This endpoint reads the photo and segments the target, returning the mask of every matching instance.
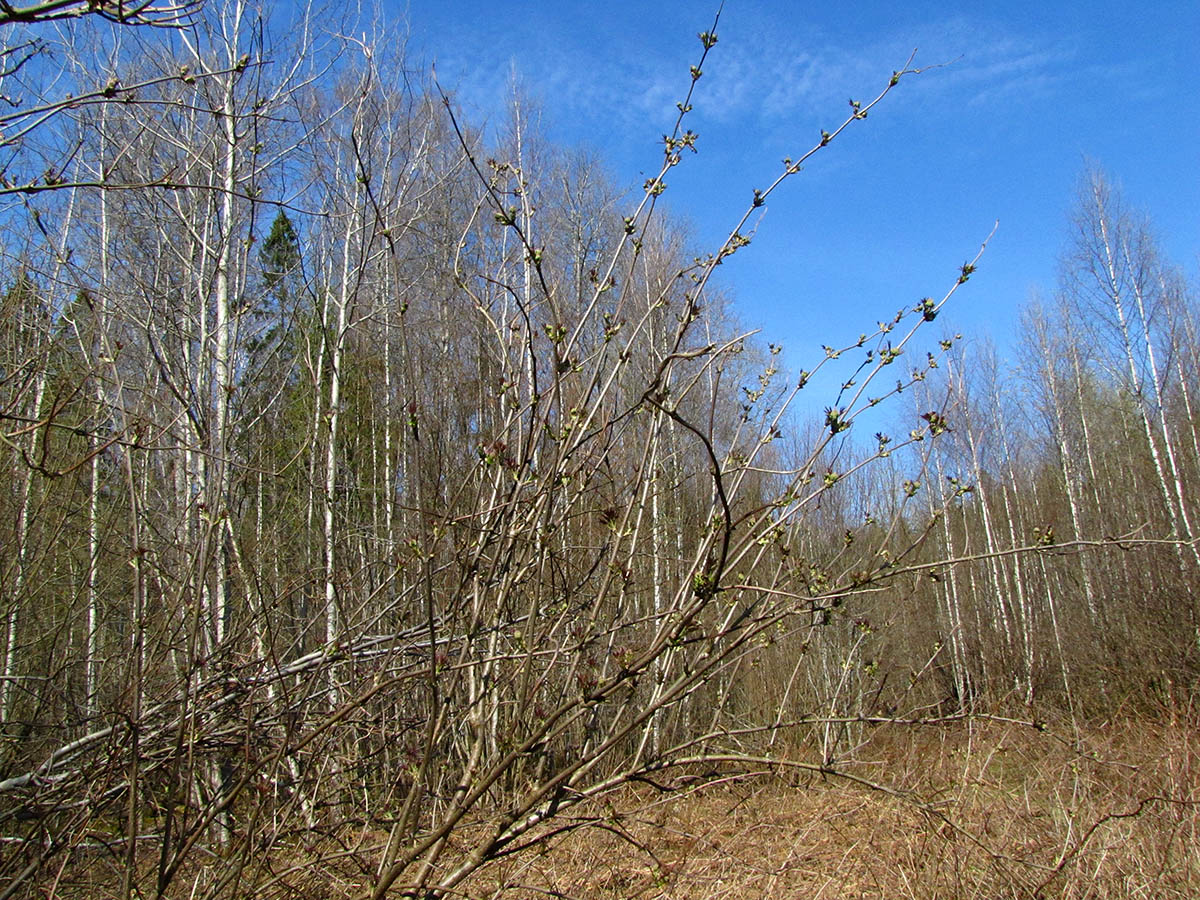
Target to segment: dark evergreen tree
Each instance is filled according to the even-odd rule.
[[[270,232],[260,249],[259,255],[265,287],[276,294],[277,299],[282,302],[289,292],[290,277],[299,274],[301,267],[301,256],[299,240],[292,222],[285,212],[281,208],[272,224]]]

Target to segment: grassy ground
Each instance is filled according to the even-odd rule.
[[[865,732],[850,761],[837,766],[854,780],[793,769],[723,775],[666,793],[646,784],[628,788],[594,808],[573,810],[582,826],[541,846],[490,863],[462,887],[462,896],[480,900],[703,900],[876,898],[1094,900],[1200,898],[1200,720],[1165,714],[1156,719],[1113,720],[1075,729],[1069,722],[1053,722],[1044,730],[1000,719],[909,727],[886,726]],[[236,894],[263,900],[303,900],[358,896],[371,879],[386,832],[361,825],[302,835],[249,862]],[[77,859],[27,896],[73,898],[119,896],[121,858],[115,855]],[[223,875],[227,866],[197,853],[189,869],[177,879],[172,896],[187,896],[191,884],[198,893]],[[473,836],[476,821],[455,838],[444,862],[451,867]],[[155,858],[148,851],[142,895],[151,896]]]
[[[718,898],[1063,898],[1193,898],[1200,896],[1200,730],[1171,720],[1097,724],[1081,734],[1057,724],[1046,734],[1025,726],[997,721],[878,735],[864,748],[852,772],[894,790],[890,793],[837,779],[775,775],[733,779],[699,790],[664,795],[647,788],[628,794],[600,826],[578,830],[543,852],[530,852],[489,869],[469,887],[471,897],[647,898],[714,900]]]

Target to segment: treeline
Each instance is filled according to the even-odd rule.
[[[1195,529],[1200,458],[1194,405],[1197,387],[1197,303],[1181,271],[1161,254],[1146,216],[1130,207],[1101,171],[1090,168],[1081,178],[1062,255],[1060,283],[1052,298],[1026,302],[1010,362],[1001,362],[987,341],[963,343],[927,386],[931,396],[946,397],[947,432],[930,453],[924,479],[964,491],[942,514],[928,539],[932,557],[970,561],[930,573],[920,606],[898,614],[915,622],[938,623],[923,643],[905,627],[902,642],[946,647],[934,663],[955,702],[1007,696],[1029,704],[1041,698],[1083,714],[1186,704],[1195,686],[1200,650],[1200,553]],[[1037,553],[1013,553],[1020,547],[1043,547]]]
[[[354,873],[365,894],[447,895],[487,861],[555,833],[571,810],[639,779],[659,783],[774,753],[827,773],[852,756],[865,720],[958,712],[1011,698],[1101,709],[1151,687],[1160,697],[1191,685],[1197,658],[1192,486],[1200,449],[1191,415],[1196,353],[1190,295],[1098,177],[1086,182],[1078,247],[1056,306],[1027,315],[1027,361],[1012,375],[953,337],[918,348],[946,300],[973,276],[975,260],[949,269],[943,299],[907,298],[899,313],[820,361],[845,375],[822,420],[805,426],[791,410],[808,381],[776,371],[777,347],[748,344],[710,283],[718,266],[750,240],[739,229],[715,252],[695,256],[655,207],[667,172],[690,152],[688,77],[658,175],[630,194],[585,154],[552,146],[520,93],[490,138],[456,113],[453,99],[397,55],[402,40],[290,12],[285,28],[242,0],[176,9],[186,28],[119,28],[83,4],[51,4],[79,16],[52,49],[63,81],[44,97],[45,33],[9,31],[4,96],[34,96],[7,119],[3,250],[9,275],[0,316],[0,424],[10,477],[0,495],[0,797],[5,894],[34,893],[44,877],[130,895],[136,883],[197,896],[303,891],[311,872]],[[899,72],[803,155],[822,151],[908,73]],[[855,427],[864,411],[883,405],[903,421],[866,442]],[[715,47],[715,32],[702,32],[699,62]],[[747,218],[771,197],[756,190]]]
[[[797,642],[808,663],[798,663],[795,642],[771,659],[772,681],[812,688],[796,711],[822,705],[830,716],[891,716],[909,704],[943,713],[1013,704],[1086,716],[1186,707],[1195,689],[1200,642],[1196,587],[1200,569],[1195,528],[1200,457],[1193,403],[1197,386],[1196,302],[1182,272],[1160,254],[1147,217],[1130,207],[1099,169],[1081,176],[1054,298],[1026,301],[1008,362],[984,339],[950,338],[955,347],[911,391],[911,408],[940,432],[917,456],[902,456],[823,497],[825,556],[870,562],[857,548],[890,497],[903,496],[926,514],[895,520],[885,552],[910,555],[907,575],[856,597],[816,642]],[[862,727],[817,735],[825,751],[855,746]]]

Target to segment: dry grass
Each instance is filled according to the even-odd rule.
[[[879,734],[862,751],[876,761],[854,765],[852,772],[892,788],[895,794],[820,776],[793,779],[778,774],[736,779],[686,793],[662,794],[639,788],[614,801],[601,825],[576,831],[550,848],[496,864],[471,884],[469,896],[515,898],[555,897],[593,900],[681,898],[988,898],[1195,898],[1200,890],[1200,731],[1180,722],[1101,724],[1080,735],[1041,733],[1026,726],[996,721],[965,727]]]
[[[878,728],[842,769],[861,781],[792,770],[732,774],[670,793],[642,784],[607,798],[606,805],[573,812],[588,823],[550,843],[492,862],[461,887],[466,898],[507,900],[698,900],[878,898],[1105,900],[1116,898],[1192,898],[1200,896],[1200,722],[1169,718],[1099,723],[1077,732],[1064,722],[1044,731],[1002,719],[909,728]],[[236,892],[261,899],[356,897],[370,882],[385,833],[362,826],[303,837],[252,859]],[[42,885],[38,896],[59,898],[115,896],[120,860],[113,857],[111,873],[98,858],[76,871],[60,872],[54,886]],[[198,856],[174,888],[182,897],[219,879],[228,867]],[[467,850],[475,826],[467,826],[454,843]],[[145,887],[152,885],[153,860],[147,857]]]

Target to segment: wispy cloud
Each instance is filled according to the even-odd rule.
[[[791,116],[806,115],[844,103],[850,95],[860,100],[879,91],[892,71],[902,65],[916,49],[915,66],[946,66],[922,87],[942,95],[956,94],[959,103],[973,103],[1003,95],[1018,96],[1031,89],[1042,91],[1053,90],[1078,71],[1077,53],[1070,43],[1031,35],[990,33],[985,39],[962,20],[954,19],[877,35],[871,41],[849,44],[829,34],[815,34],[801,51],[786,33],[768,32],[752,45],[745,42],[732,48],[719,65],[731,67],[739,86],[720,106],[731,115],[750,115],[764,123]]]
[[[1139,83],[1136,72],[1118,72],[1089,65],[1078,38],[976,18],[953,17],[857,34],[847,28],[805,26],[770,6],[728,15],[698,88],[692,127],[705,134],[727,128],[755,134],[763,141],[829,126],[843,113],[848,97],[862,100],[875,95],[917,47],[916,66],[942,67],[919,81],[919,91],[903,87],[889,102],[889,110],[903,109],[910,104],[945,104],[966,111],[1003,108],[996,122],[1032,103],[1068,102],[1072,94],[1107,81],[1128,95]],[[588,21],[566,14],[532,27],[518,17],[497,20],[486,29],[468,24],[424,42],[423,53],[436,57],[443,84],[454,89],[459,102],[476,117],[502,118],[513,72],[533,95],[544,100],[555,132],[568,140],[592,141],[612,149],[618,134],[643,146],[669,126],[689,85],[688,66],[697,60],[700,45],[682,23],[677,32],[657,22],[641,31]]]

